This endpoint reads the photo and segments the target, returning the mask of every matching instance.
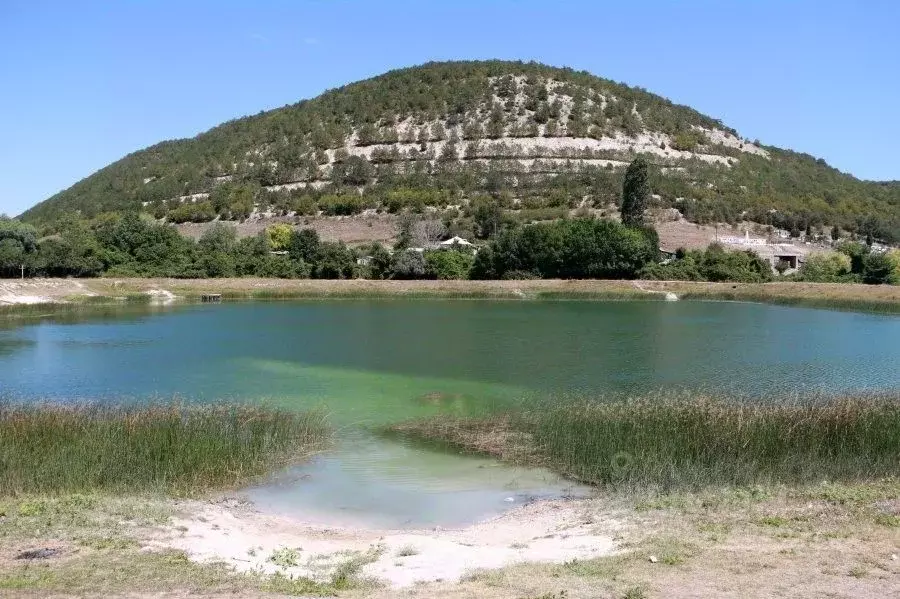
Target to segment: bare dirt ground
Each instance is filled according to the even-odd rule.
[[[269,597],[330,595],[358,597],[553,599],[690,598],[878,598],[900,596],[900,505],[896,481],[849,485],[824,483],[802,488],[750,488],[713,490],[689,494],[604,495],[582,500],[542,502],[518,508],[499,518],[457,530],[385,531],[329,527],[263,514],[233,498],[176,501],[150,498],[76,498],[0,500],[0,597],[111,597],[172,598]],[[22,559],[20,552],[49,547],[58,551],[48,558]]]
[[[342,217],[281,217],[252,219],[241,223],[228,223],[235,226],[239,237],[255,236],[274,223],[286,222],[300,228],[312,228],[317,232],[322,240],[332,242],[343,241],[349,245],[357,245],[374,242],[385,244],[391,244],[398,234],[397,219],[394,215],[381,215]],[[185,223],[176,226],[177,230],[183,235],[197,240],[214,223]]]

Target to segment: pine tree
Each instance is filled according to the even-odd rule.
[[[651,193],[649,184],[648,163],[642,158],[638,157],[627,167],[623,186],[621,210],[621,221],[628,226],[639,226],[643,224],[643,214],[648,205]]]

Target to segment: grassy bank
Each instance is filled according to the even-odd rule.
[[[444,416],[398,424],[389,429],[391,433],[414,439],[447,444],[463,450],[489,454],[516,463],[545,466],[577,480],[621,490],[699,488],[713,485],[792,484],[824,480],[871,480],[900,474],[900,399],[899,395],[844,398],[811,398],[801,401],[744,402],[715,398],[680,397],[662,394],[631,399],[559,402],[536,409],[472,419],[451,419]]]
[[[93,491],[134,493],[147,491],[162,492],[180,495],[235,486],[293,460],[299,459],[322,447],[328,436],[323,414],[294,412],[242,405],[184,406],[175,404],[147,406],[53,405],[28,406],[0,404],[0,495],[50,494]]]
[[[198,301],[202,294],[219,293],[227,300],[428,298],[453,299],[568,299],[581,300],[604,299],[632,299],[661,300],[668,291],[682,299],[747,301],[824,308],[889,313],[900,313],[900,286],[782,282],[757,284],[668,281],[550,280],[504,281],[392,281],[352,280],[300,280],[231,278],[227,279],[85,279],[76,281],[67,279],[30,279],[7,282],[6,294],[39,297],[52,303],[67,302],[69,306],[136,305],[160,301],[161,297],[152,298],[147,292],[158,293],[163,290],[173,293],[182,301]],[[47,304],[0,306],[0,315],[44,315],[50,310]]]

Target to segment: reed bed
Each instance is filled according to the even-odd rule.
[[[795,296],[739,291],[732,292],[726,291],[689,291],[679,296],[684,300],[748,302],[810,308],[882,314],[900,314],[900,302],[888,299],[870,299],[859,297],[830,297],[826,295],[820,296]]]
[[[398,424],[390,429],[394,434],[448,444],[467,451],[487,453],[516,463],[545,466],[581,482],[624,490],[696,488],[718,485],[788,484],[832,480],[869,480],[900,476],[900,398],[897,394],[848,397],[807,397],[803,399],[752,401],[659,393],[636,398],[605,400],[570,400],[544,404],[541,408],[470,419],[450,419],[440,417]]]
[[[316,412],[301,413],[255,406],[233,404],[188,406],[179,404],[121,406],[87,405],[18,405],[0,402],[0,495],[43,494],[98,491],[121,492],[155,491],[179,495],[188,495],[211,489],[228,488],[248,481],[273,469],[309,455],[325,445],[328,433],[323,414]]]

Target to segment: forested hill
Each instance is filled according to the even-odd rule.
[[[105,212],[141,210],[171,222],[245,218],[255,211],[282,214],[353,214],[366,209],[399,210],[464,206],[474,197],[489,196],[504,202],[506,207],[536,211],[586,206],[600,209],[618,200],[623,167],[639,153],[657,166],[652,184],[658,205],[677,208],[690,220],[698,222],[750,220],[791,230],[830,225],[895,241],[900,237],[900,184],[859,181],[810,156],[751,143],[717,120],[648,92],[581,72],[530,63],[491,61],[433,63],[399,70],[324,93],[317,98],[222,124],[192,139],[167,141],[129,155],[23,213],[23,221],[46,225],[72,212],[89,219]]]

